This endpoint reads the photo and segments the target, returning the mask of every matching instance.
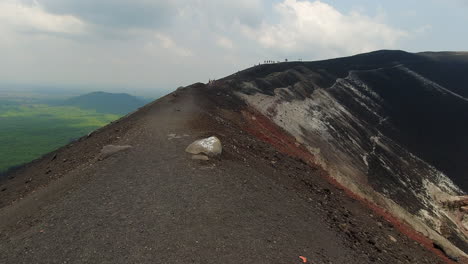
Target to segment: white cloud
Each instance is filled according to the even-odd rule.
[[[12,29],[15,31],[36,31],[48,33],[55,33],[76,34],[83,33],[85,29],[85,23],[73,16],[69,15],[56,15],[48,13],[35,1],[32,5],[26,5],[17,0],[3,0],[0,3],[0,23],[2,27]]]
[[[229,38],[222,36],[218,36],[218,38],[216,40],[217,45],[225,49],[227,49],[229,50],[234,48],[234,44]]]
[[[150,41],[146,44],[146,49],[155,54],[159,53],[162,49],[166,51],[168,51],[178,56],[182,57],[186,57],[193,56],[192,52],[188,49],[179,46],[170,36],[160,33],[155,33],[154,36],[154,40]]]
[[[265,0],[238,0],[234,1],[230,0],[179,0],[179,15],[183,17],[190,17],[205,23],[214,28],[225,27],[236,22],[241,22],[250,26],[254,26],[261,22],[264,12],[264,7]]]
[[[419,35],[423,35],[429,32],[433,29],[432,25],[426,24],[428,25],[426,25],[419,27],[418,28],[414,30],[414,33]]]
[[[290,52],[296,54],[308,52],[315,53],[319,52],[326,56],[334,56],[371,51],[377,49],[396,47],[399,40],[407,36],[407,32],[393,28],[381,22],[379,18],[369,17],[356,12],[348,14],[343,14],[328,4],[318,1],[285,0],[275,6],[275,10],[279,15],[279,21],[275,23],[264,23],[257,28],[244,26],[244,33],[259,42],[262,46],[285,53]]]

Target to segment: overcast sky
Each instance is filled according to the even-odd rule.
[[[267,59],[278,60],[291,59],[315,60],[355,54],[380,49],[401,49],[409,51],[444,50],[468,50],[468,0],[325,0],[321,1],[303,0],[34,0],[0,0],[0,82],[8,83],[54,85],[66,88],[72,86],[90,86],[112,91],[115,87],[131,87],[135,89],[155,89],[167,91],[199,81],[206,82],[210,78],[219,78]]]

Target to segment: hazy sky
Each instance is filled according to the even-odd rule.
[[[325,0],[321,1],[303,0],[78,0],[0,0],[0,83],[58,85],[64,87],[86,85],[110,90],[114,87],[124,87],[169,90],[198,81],[205,82],[210,78],[219,78],[267,59],[282,60],[286,58],[312,60],[349,55],[379,49],[401,49],[411,51],[442,50],[468,50],[468,0]]]

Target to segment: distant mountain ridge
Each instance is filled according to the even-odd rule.
[[[137,97],[124,93],[110,93],[98,91],[75,97],[71,98],[67,100],[63,103],[64,105],[75,106],[84,109],[93,109],[99,112],[113,114],[117,114],[124,115],[133,111],[134,111],[147,103],[145,101]]]

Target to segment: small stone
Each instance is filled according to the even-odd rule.
[[[397,241],[397,239],[390,235],[389,234],[389,238],[392,242],[396,243]]]
[[[116,153],[132,148],[132,146],[127,145],[123,146],[113,145],[105,145],[101,150],[99,159],[104,159],[115,154]]]
[[[201,160],[208,161],[209,159],[209,157],[205,155],[193,155],[192,158],[194,160]]]

